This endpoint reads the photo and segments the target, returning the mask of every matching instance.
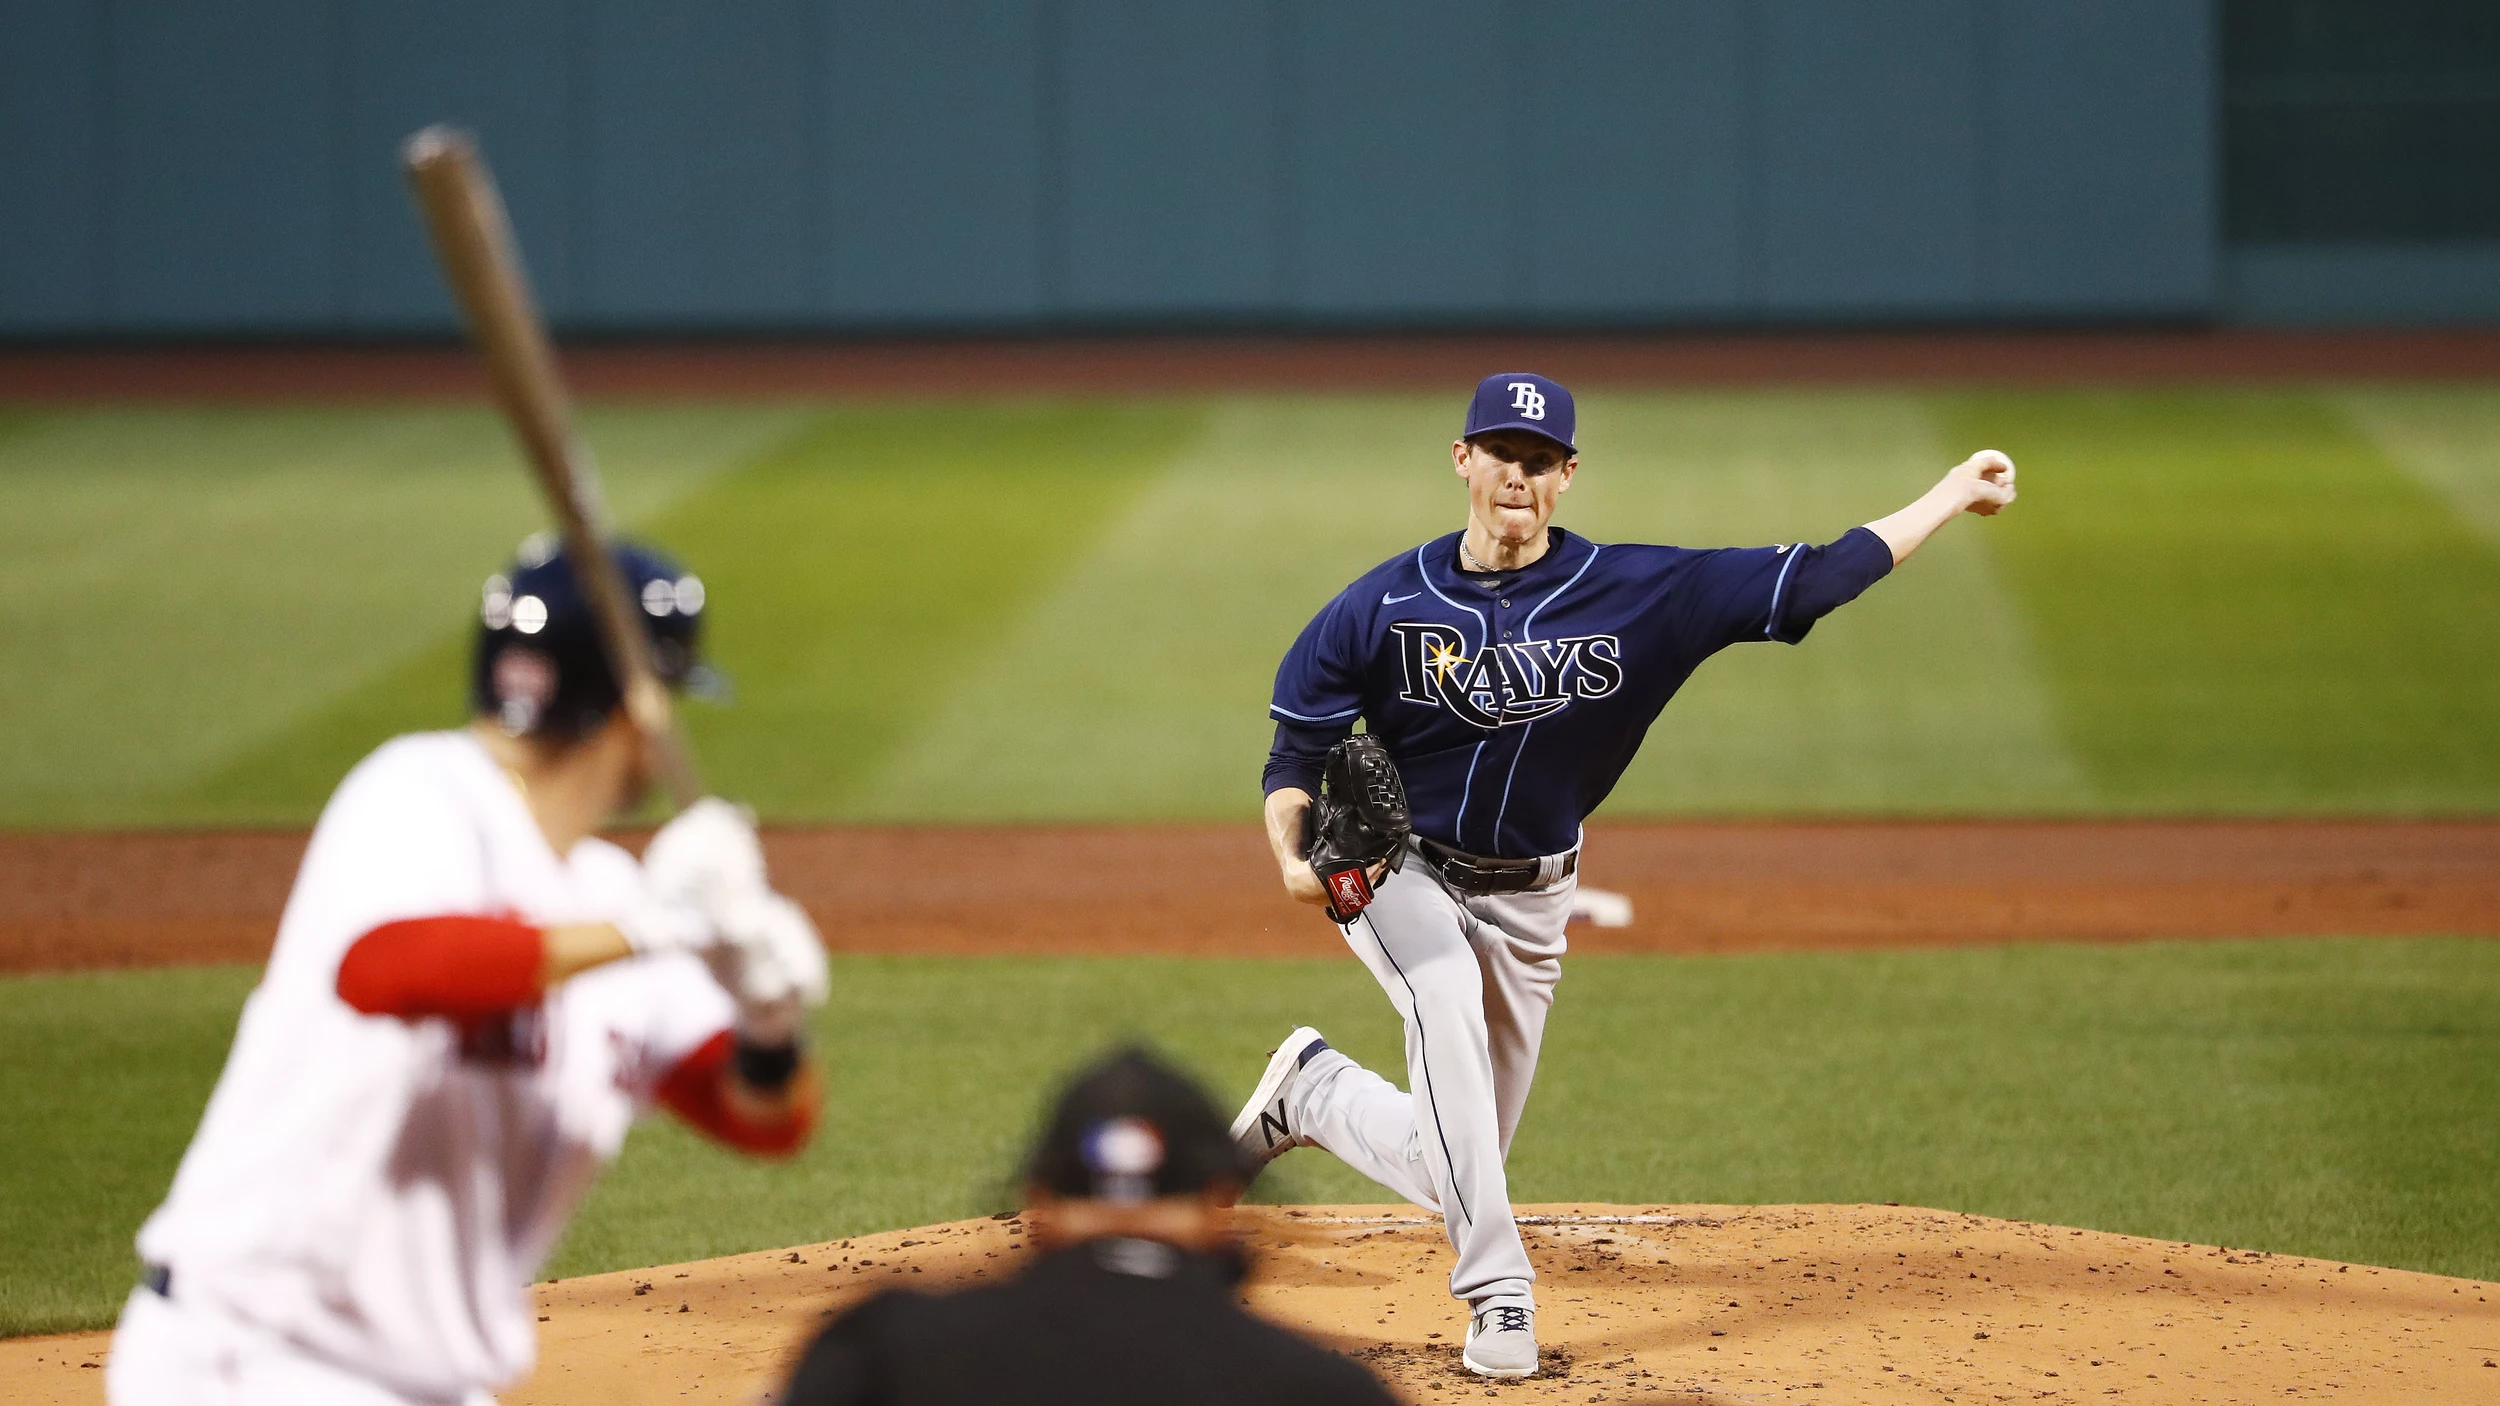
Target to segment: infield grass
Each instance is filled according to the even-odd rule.
[[[2019,947],[1914,953],[1571,959],[1512,1166],[1514,1199],[1756,1203],[1887,1201],[2493,1279],[2500,1266],[2500,943],[2425,939]],[[1016,1161],[1051,1086],[1078,1060],[1116,1038],[1147,1036],[1202,1073],[1230,1106],[1292,1023],[1315,1023],[1343,1050],[1403,1081],[1394,1017],[1355,962],[837,958],[834,1002],[817,1023],[830,1077],[828,1113],[815,1145],[792,1165],[757,1164],[717,1150],[662,1118],[638,1128],[549,1268],[557,1276],[648,1265],[974,1215],[1009,1205]],[[252,970],[228,968],[0,980],[0,1137],[12,1152],[0,1165],[0,1334],[107,1324],[135,1271],[128,1240],[164,1189],[213,1081]],[[1363,1202],[1387,1197],[1319,1151],[1300,1151],[1273,1167],[1257,1199]]]

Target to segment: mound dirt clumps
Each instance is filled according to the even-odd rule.
[[[2374,1402],[2451,1401],[2500,1393],[2500,1368],[2483,1367],[2500,1335],[2500,1285],[1893,1206],[1732,1207],[1567,1205],[1520,1208],[1541,1277],[1543,1373],[1524,1382],[1489,1384],[1458,1364],[1464,1317],[1445,1292],[1451,1257],[1437,1222],[1410,1207],[1254,1207],[1246,1211],[1256,1270],[1243,1292],[1252,1309],[1363,1360],[1409,1401],[1438,1402],[1489,1392],[1513,1401],[1957,1401],[2248,1400],[2317,1394]],[[886,1287],[941,1289],[1013,1273],[1031,1252],[1022,1221],[987,1219],[541,1287],[545,1362],[536,1378],[502,1397],[511,1406],[608,1401],[753,1401],[822,1317]]]
[[[1903,1207],[1523,1206],[1523,1229],[1540,1272],[1542,1375],[1522,1382],[1489,1384],[1458,1364],[1464,1316],[1445,1291],[1452,1257],[1437,1221],[1405,1206],[1247,1208],[1255,1269],[1244,1295],[1252,1309],[1361,1359],[1409,1401],[1448,1402],[1489,1391],[1512,1401],[1958,1401],[2247,1400],[2318,1394],[2375,1402],[2452,1401],[2500,1392],[2500,1369],[2480,1366],[2500,1338],[2500,1285]],[[502,1397],[509,1406],[569,1406],[590,1401],[752,1401],[822,1317],[886,1287],[941,1289],[1013,1273],[1030,1251],[1022,1220],[980,1220],[541,1287],[545,1362],[535,1379]]]
[[[1486,1383],[1458,1363],[1464,1318],[1445,1291],[1452,1258],[1437,1222],[1409,1206],[1246,1208],[1255,1271],[1243,1294],[1252,1309],[1363,1361],[1413,1403],[1453,1402],[1487,1393],[1515,1402],[2024,1402],[2338,1400],[2389,1404],[2500,1398],[2500,1285],[1898,1206],[1522,1206],[1519,1213],[1540,1274],[1542,1374],[1522,1382]],[[829,1315],[886,1288],[949,1289],[1014,1274],[1032,1251],[1021,1218],[991,1218],[540,1285],[541,1368],[501,1398],[508,1406],[755,1402],[777,1386],[792,1354]],[[0,1399],[91,1406],[101,1399],[103,1333],[0,1342]]]

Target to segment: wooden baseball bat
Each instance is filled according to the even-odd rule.
[[[462,309],[494,393],[555,515],[568,559],[593,613],[607,659],[617,675],[627,713],[644,737],[653,770],[678,809],[706,794],[689,747],[677,723],[671,697],[653,667],[648,640],[622,576],[606,546],[606,513],[593,459],[575,430],[570,404],[541,315],[530,292],[504,203],[471,135],[439,124],[414,133],[402,146],[403,163],[448,284]]]

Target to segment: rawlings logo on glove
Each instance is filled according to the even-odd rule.
[[[1341,925],[1352,921],[1373,899],[1374,870],[1396,872],[1404,865],[1411,828],[1411,814],[1400,776],[1384,745],[1373,734],[1354,734],[1335,744],[1325,761],[1321,794],[1306,814],[1305,858],[1328,891],[1330,919]]]

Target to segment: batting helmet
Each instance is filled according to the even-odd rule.
[[[570,740],[594,731],[621,702],[621,690],[602,646],[591,607],[577,583],[571,563],[552,538],[540,533],[524,542],[512,567],[484,582],[473,663],[471,705],[477,715],[493,718],[507,733]],[[663,554],[633,543],[615,542],[609,547],[648,635],[655,672],[672,689],[703,681],[708,674],[697,656],[706,593],[702,582]]]

